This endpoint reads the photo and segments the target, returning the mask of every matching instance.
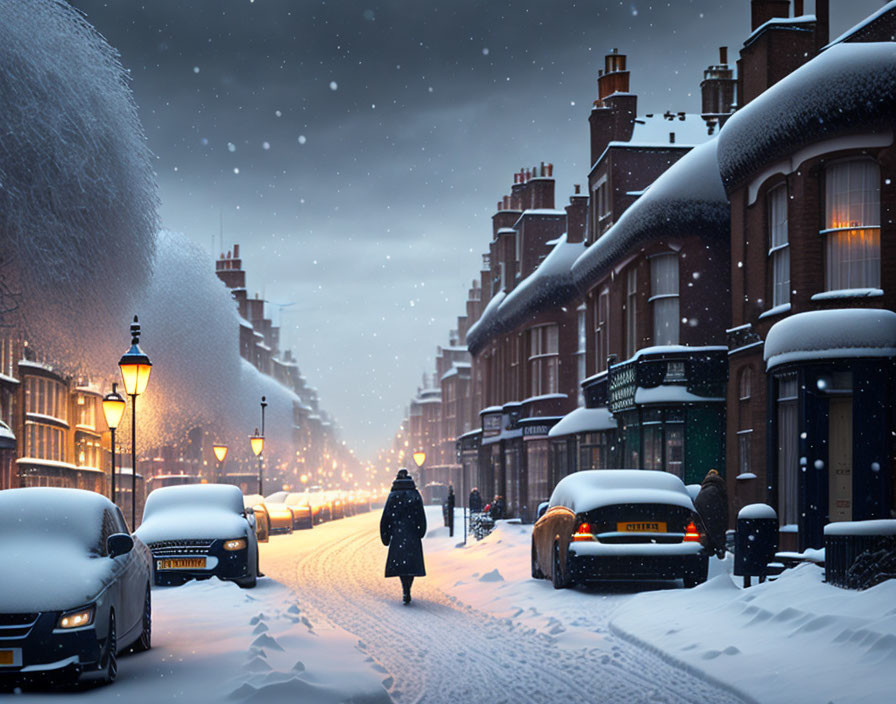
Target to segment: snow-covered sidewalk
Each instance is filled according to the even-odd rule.
[[[438,579],[442,589],[471,607],[518,622],[553,637],[558,647],[580,647],[597,644],[611,633],[654,652],[682,668],[758,702],[889,702],[896,685],[896,580],[862,592],[848,591],[823,583],[823,570],[811,564],[787,571],[775,581],[743,589],[730,574],[730,561],[711,560],[710,581],[694,589],[668,588],[637,593],[638,586],[608,587],[555,591],[547,580],[533,580],[529,573],[531,526],[501,521],[494,532],[478,544],[470,535],[466,548],[457,548],[463,533],[458,512],[456,537],[448,538],[445,527],[431,528],[425,543],[430,579]]]

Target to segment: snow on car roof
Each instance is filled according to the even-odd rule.
[[[607,407],[593,408],[579,407],[565,416],[555,425],[551,428],[548,434],[550,438],[586,432],[593,432],[613,429],[617,428],[617,422]]]
[[[243,504],[242,493],[238,487],[230,485],[218,484],[191,484],[179,486],[162,487],[150,493],[147,499],[144,514],[144,520],[154,513],[171,509],[188,508],[213,508],[239,514],[244,508]]]
[[[42,487],[33,487],[3,490],[0,494],[0,534],[6,542],[12,535],[46,537],[54,540],[62,538],[74,541],[89,551],[96,548],[104,510],[113,508],[111,502],[100,494],[77,489]]]
[[[576,513],[580,513],[607,506],[622,504],[654,503],[675,505],[693,511],[694,505],[682,481],[677,476],[661,471],[629,469],[614,470],[588,470],[576,472],[561,479],[551,496],[550,506],[566,506]]]

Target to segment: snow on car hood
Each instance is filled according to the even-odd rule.
[[[26,613],[42,611],[68,610],[82,606],[94,600],[113,579],[115,564],[111,558],[89,554],[77,541],[65,538],[36,537],[21,539],[17,536],[15,540],[5,540],[0,543],[0,564],[5,565],[0,574],[0,613]]]
[[[146,544],[168,540],[203,539],[226,539],[244,537],[251,531],[247,519],[226,509],[207,506],[173,506],[152,513],[136,531],[136,535]]]

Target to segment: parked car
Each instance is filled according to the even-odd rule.
[[[309,529],[313,528],[313,519],[311,506],[309,504],[306,494],[293,492],[287,495],[285,501],[286,505],[290,508],[293,514],[293,520],[292,525],[293,529]]]
[[[249,516],[250,523],[254,522],[254,526],[258,542],[269,542],[269,538],[271,531],[271,522],[268,510],[261,495],[256,494],[243,497],[243,502]],[[247,510],[251,508],[251,513]]]
[[[271,533],[292,533],[295,519],[293,511],[285,502],[289,492],[283,491],[278,491],[264,498],[264,503],[267,508],[271,522]]]
[[[0,560],[3,564],[0,585],[0,683],[36,683],[92,679],[110,683],[117,678],[119,653],[126,649],[147,650],[151,647],[151,566],[148,548],[137,538],[133,538],[119,509],[101,494],[75,489],[39,487],[0,491]]]
[[[198,484],[160,488],[150,494],[147,500],[142,523],[136,534],[149,548],[152,554],[155,583],[161,585],[182,584],[192,578],[208,578],[215,576],[223,580],[230,580],[245,588],[255,587],[258,574],[258,546],[255,530],[249,519],[249,513],[244,506],[242,493],[237,486],[218,484]]]
[[[682,578],[687,588],[706,580],[709,557],[702,545],[702,525],[683,482],[678,477],[665,472],[642,470],[588,470],[574,473],[562,479],[553,491],[548,507],[532,528],[532,578],[549,578],[557,589],[574,584],[604,580],[669,579]]]

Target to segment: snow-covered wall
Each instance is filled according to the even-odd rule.
[[[41,348],[72,358],[109,332],[107,323],[130,309],[136,293],[148,280],[157,228],[157,189],[149,152],[125,72],[115,51],[68,3],[56,0],[0,0],[0,244],[8,288],[22,295],[19,311],[24,314],[29,339]],[[60,339],[58,333],[71,323],[72,316],[77,316],[77,339]]]

